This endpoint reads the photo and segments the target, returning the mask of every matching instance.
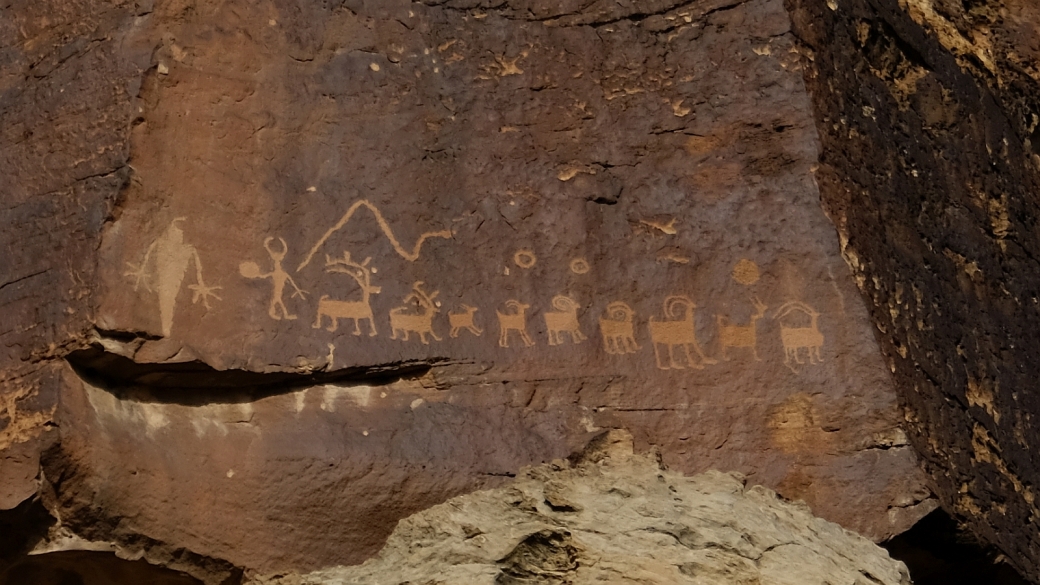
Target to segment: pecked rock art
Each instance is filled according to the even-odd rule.
[[[627,304],[621,301],[614,301],[606,307],[606,316],[598,319],[605,350],[608,354],[617,355],[635,353],[641,348],[635,339],[634,319],[635,315],[633,309]]]
[[[404,299],[405,305],[391,309],[389,314],[391,331],[391,339],[398,339],[408,342],[410,333],[415,333],[422,344],[428,345],[427,334],[438,342],[443,340],[434,332],[432,323],[434,315],[440,312],[440,302],[435,300],[440,291],[428,293],[423,289],[424,282],[417,281],[412,286],[412,291]]]
[[[221,299],[215,292],[222,288],[207,286],[204,281],[201,261],[197,249],[192,245],[184,241],[184,233],[178,224],[187,220],[182,217],[172,220],[166,230],[148,246],[143,258],[139,264],[127,263],[130,270],[123,274],[132,278],[134,292],[143,286],[146,291],[153,292],[157,295],[162,332],[165,337],[171,335],[176,309],[176,301],[189,266],[194,265],[195,271],[195,283],[188,286],[192,293],[192,304],[197,303],[201,300],[206,309],[210,309],[209,298]]]
[[[127,140],[86,149],[133,156],[132,180],[112,171],[121,161],[76,170],[83,186],[48,203],[106,224],[86,271],[40,275],[64,300],[85,290],[80,303],[41,304],[38,294],[10,301],[0,351],[46,357],[89,344],[93,352],[62,380],[62,408],[54,416],[69,458],[45,475],[62,478],[61,518],[97,518],[106,528],[127,526],[164,544],[251,569],[303,568],[364,561],[404,515],[517,472],[522,465],[565,457],[601,429],[630,428],[640,451],[656,446],[669,468],[691,474],[713,466],[740,471],[848,527],[881,539],[911,524],[927,499],[907,447],[871,448],[903,423],[888,373],[813,180],[817,136],[801,80],[801,61],[780,0],[690,3],[634,20],[622,4],[560,16],[549,3],[531,13],[516,2],[466,10],[425,3],[258,5],[231,2],[173,15],[160,6],[113,36],[126,42],[101,44],[141,71],[113,86],[129,117],[111,130]],[[829,438],[777,450],[769,420],[779,406],[799,392],[813,396],[816,412],[805,435]],[[77,372],[93,368],[113,383],[114,411],[163,413],[162,427],[105,414],[75,400]],[[156,257],[160,246],[187,260],[163,286],[184,295],[158,308]],[[117,207],[90,203],[108,180],[119,185]],[[92,62],[73,55],[68,62],[85,75],[111,54],[91,50]],[[158,209],[189,217],[159,239],[169,220],[152,229]],[[125,276],[153,248],[136,292]],[[0,299],[14,299],[33,279],[0,287]],[[65,193],[41,173],[24,185]],[[795,310],[777,319],[778,308],[797,300],[819,314]],[[242,514],[241,502],[255,503],[265,514]],[[33,271],[20,263],[7,281]],[[188,285],[205,294],[188,304]],[[86,324],[65,336],[63,323]],[[161,506],[141,494],[165,494]]]
[[[358,210],[364,208],[369,210],[374,217],[379,227],[396,252],[403,258],[411,262],[416,261],[419,257],[423,244],[430,238],[439,238],[450,239],[452,235],[450,230],[442,230],[422,233],[419,237],[411,250],[406,250],[395,236],[390,226],[378,208],[367,200],[360,200],[351,205],[339,221],[327,231],[321,237],[310,250],[296,270],[299,271],[306,267],[317,252],[333,234],[347,225]]]
[[[706,357],[697,339],[694,311],[696,306],[689,297],[681,295],[672,295],[665,299],[663,305],[665,319],[661,320],[651,317],[648,323],[648,328],[654,351],[654,355],[657,367],[662,370],[691,368],[702,369],[707,365],[716,363],[715,359]],[[676,360],[675,348],[682,349],[685,360]],[[665,348],[667,360],[663,360],[661,354],[661,346]],[[697,354],[698,359],[694,360],[691,349]]]
[[[293,279],[282,267],[282,262],[288,251],[288,246],[283,238],[278,238],[280,249],[272,248],[273,238],[267,237],[263,244],[269,255],[273,264],[273,270],[268,273],[262,273],[258,265],[253,262],[244,262],[240,264],[239,271],[243,277],[251,279],[271,279],[273,288],[268,313],[271,318],[277,320],[283,319],[294,320],[297,316],[289,312],[283,300],[286,284],[290,285],[295,289],[291,296],[294,298],[298,297],[303,301],[306,297],[306,292],[300,289]]]
[[[318,303],[317,318],[312,327],[316,329],[321,327],[324,319],[330,320],[328,331],[337,331],[339,319],[352,319],[354,326],[354,335],[361,335],[360,321],[367,320],[369,327],[369,336],[374,338],[377,334],[371,303],[371,295],[380,293],[383,288],[372,285],[371,277],[376,272],[376,268],[370,265],[370,257],[359,263],[351,261],[349,252],[345,251],[342,258],[326,257],[326,272],[346,274],[355,280],[361,292],[361,300],[350,301],[330,299],[323,294]]]

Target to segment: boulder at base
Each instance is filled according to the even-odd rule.
[[[747,487],[742,476],[711,471],[690,478],[665,470],[654,457],[633,455],[631,436],[619,430],[602,435],[581,457],[524,469],[510,485],[460,496],[402,520],[379,555],[359,566],[341,567],[306,574],[252,578],[253,585],[335,585],[353,583],[441,583],[483,585],[637,583],[804,585],[828,584],[868,585],[911,584],[906,567],[867,539],[812,515],[805,504],[783,502],[774,492],[760,486]]]

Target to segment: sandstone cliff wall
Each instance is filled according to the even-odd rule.
[[[902,531],[935,506],[903,433],[894,389],[831,225],[820,209],[814,173],[820,146],[790,20],[780,0],[608,3],[322,2],[25,3],[3,8],[3,133],[5,230],[13,260],[0,265],[0,310],[4,311],[0,445],[7,507],[39,491],[44,505],[60,520],[47,550],[102,544],[218,582],[242,568],[267,572],[360,562],[378,551],[398,520],[461,493],[497,485],[523,466],[566,456],[603,429],[630,428],[639,451],[657,447],[668,466],[685,473],[724,468],[810,504],[814,512],[878,540]]]

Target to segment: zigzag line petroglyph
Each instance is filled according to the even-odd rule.
[[[412,251],[407,251],[395,237],[391,228],[377,207],[367,200],[361,200],[354,203],[337,223],[324,234],[312,248],[297,269],[298,272],[308,265],[312,258],[333,233],[345,226],[359,208],[364,207],[372,212],[379,226],[399,255],[412,263],[418,259],[422,246],[427,239],[434,237],[449,239],[453,238],[450,230],[444,230],[433,232],[426,232],[420,235]]]

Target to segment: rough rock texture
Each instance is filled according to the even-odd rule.
[[[790,22],[781,0],[610,2],[336,2],[76,2],[5,3],[0,21],[0,105],[4,240],[11,259],[0,264],[0,496],[7,507],[34,493],[59,522],[37,550],[108,547],[122,557],[163,564],[216,584],[247,568],[268,572],[360,562],[380,549],[397,520],[458,494],[499,484],[523,466],[566,456],[604,428],[630,428],[640,451],[656,446],[669,467],[678,471],[735,470],[789,498],[803,498],[818,515],[878,539],[900,532],[935,506],[904,437],[895,394],[811,174],[819,147]]]
[[[795,29],[812,54],[812,65],[806,72],[822,142],[819,178],[823,200],[841,235],[843,251],[870,306],[880,340],[907,407],[907,426],[946,507],[968,522],[973,530],[1000,548],[1031,580],[1040,581],[1040,512],[1036,500],[1040,469],[1035,439],[1040,423],[1040,396],[1034,390],[1038,371],[1037,348],[1040,344],[1040,235],[1037,231],[1040,209],[1040,71],[1040,7],[1030,1],[984,1],[790,0]]]
[[[783,502],[769,489],[747,486],[743,477],[712,471],[689,478],[663,469],[653,457],[632,455],[631,437],[617,432],[601,437],[603,449],[595,448],[574,466],[562,461],[522,470],[515,481],[500,488],[459,496],[401,521],[378,556],[359,566],[334,568],[303,575],[285,575],[247,580],[257,585],[312,585],[446,583],[461,585],[635,583],[803,585],[910,585],[906,567],[867,539],[813,516],[805,505]]]

